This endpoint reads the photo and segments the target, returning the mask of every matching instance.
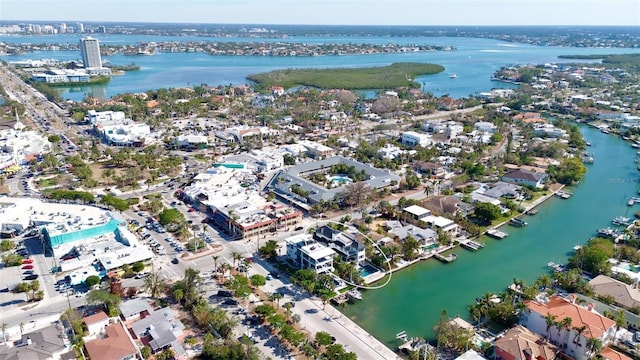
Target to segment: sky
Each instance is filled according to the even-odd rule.
[[[323,25],[627,25],[640,26],[640,0],[0,0],[0,20],[37,21],[67,21],[146,22],[237,24],[290,24]]]

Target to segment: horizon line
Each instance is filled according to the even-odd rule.
[[[559,26],[568,27],[640,27],[640,24],[600,24],[596,25],[590,24],[474,24],[441,24],[437,25],[413,24],[314,24],[292,23],[235,23],[213,22],[166,22],[162,21],[158,22],[150,21],[135,21],[129,20],[125,21],[111,20],[18,20],[15,19],[11,20],[0,20],[0,23],[25,22],[57,22],[62,23],[71,22],[94,23],[112,23],[135,24],[182,24],[205,25],[232,25],[245,26],[250,25],[273,26],[342,26],[365,27],[375,26],[386,27],[480,27],[555,27]]]

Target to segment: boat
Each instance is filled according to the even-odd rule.
[[[500,231],[496,229],[489,229],[491,230],[487,230],[486,233],[487,235],[496,239],[502,239],[508,236],[508,234],[504,232]]]
[[[620,216],[613,218],[612,223],[613,225],[622,226],[629,226],[631,223],[631,219],[628,217]]]
[[[592,144],[592,143],[587,141],[586,144],[586,146],[591,146]]]
[[[554,194],[557,196],[563,199],[568,199],[573,195],[571,192],[564,190],[559,190]]]
[[[633,143],[630,145],[634,148],[640,148],[640,144],[633,142],[635,143]]]
[[[536,209],[531,209],[526,212],[527,215],[533,216],[537,214],[538,212],[538,210]]]
[[[527,225],[529,224],[525,221],[519,218],[513,218],[509,220],[509,225],[517,227],[522,227]]]
[[[452,79],[456,79],[457,77],[457,75],[455,74],[451,74],[449,77]]]
[[[619,231],[608,227],[609,228],[602,228],[597,230],[597,234],[599,237],[610,238],[615,238],[620,235],[620,232]]]
[[[362,298],[362,294],[355,288],[348,291],[347,294],[348,295],[350,299],[359,300],[363,299]]]
[[[601,132],[605,134],[609,134],[610,132],[608,129],[604,128],[603,128],[602,127]]]

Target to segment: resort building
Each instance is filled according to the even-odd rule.
[[[342,261],[351,262],[357,265],[363,265],[366,257],[365,252],[365,245],[358,241],[354,235],[334,229],[327,225],[325,225],[318,228],[314,233],[313,238],[332,249],[341,257]]]
[[[406,145],[413,146],[417,146],[428,147],[432,142],[431,136],[427,134],[418,133],[413,131],[408,131],[402,133],[401,143]]]
[[[302,222],[302,212],[287,205],[280,203],[268,201],[263,197],[255,184],[256,178],[254,171],[248,163],[218,163],[205,172],[197,175],[191,185],[183,189],[182,196],[191,202],[192,206],[204,212],[211,222],[237,239],[250,239],[255,238],[259,241],[271,233],[293,227]]]
[[[564,353],[577,360],[585,360],[591,358],[587,345],[588,338],[598,338],[605,347],[613,340],[616,330],[616,322],[595,312],[593,303],[585,307],[575,303],[575,296],[571,295],[569,300],[555,295],[548,298],[544,297],[534,300],[525,301],[526,308],[520,319],[522,325],[535,333],[547,337],[553,342],[562,348]],[[557,324],[549,327],[545,318],[550,315],[558,321],[567,318],[571,319],[571,329],[558,329]],[[580,334],[574,330],[581,327],[585,326],[585,331]]]
[[[529,330],[523,326],[519,325],[506,331],[503,335],[496,339],[494,343],[495,347],[496,358],[504,360],[537,359],[535,360],[553,360],[557,359],[561,351],[558,347],[548,342],[541,336]]]
[[[279,171],[272,179],[266,187],[271,190],[277,195],[289,201],[294,202],[299,206],[305,209],[310,209],[311,205],[324,201],[331,201],[342,198],[341,194],[345,185],[354,181],[344,174],[331,175],[332,166],[346,166],[356,172],[366,174],[364,182],[369,188],[374,189],[397,186],[400,180],[399,176],[341,156],[336,156],[326,159],[293,166],[286,170]],[[311,181],[310,177],[317,173],[327,174],[327,183],[322,185]]]
[[[317,274],[326,273],[331,273],[334,271],[333,264],[333,258],[336,254],[335,251],[313,240],[312,236],[308,234],[298,234],[286,239],[287,258],[299,269],[313,269]]]
[[[302,140],[297,143],[305,147],[309,155],[313,158],[319,160],[328,158],[335,155],[335,150],[332,148],[316,142],[306,140]]]

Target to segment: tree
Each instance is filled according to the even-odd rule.
[[[152,352],[151,348],[149,346],[145,346],[141,348],[140,351],[142,358],[146,360],[147,359],[151,356]]]
[[[603,348],[603,344],[601,340],[598,338],[588,338],[587,340],[586,347],[592,359],[594,357],[601,352]]]
[[[260,247],[259,251],[261,256],[265,258],[265,259],[269,259],[276,258],[277,256],[278,245],[277,241],[271,239],[266,242],[264,246]]]
[[[158,272],[152,272],[147,276],[143,280],[146,289],[149,293],[151,297],[157,299],[160,295],[164,291],[166,287],[166,283],[164,279],[160,275]]]
[[[143,262],[137,262],[132,265],[132,270],[137,273],[142,272],[140,271],[144,270],[145,266]]]
[[[91,288],[99,283],[100,283],[100,277],[95,275],[94,275],[87,277],[87,279],[85,281],[85,285]]]
[[[6,331],[8,327],[8,325],[7,323],[3,321],[0,325],[0,330],[2,331],[3,339],[3,343],[6,343]]]
[[[333,343],[333,336],[327,332],[323,331],[318,331],[315,335],[315,343],[320,346],[327,346]]]
[[[554,314],[548,313],[544,316],[546,327],[547,338],[550,339],[550,331],[552,327],[557,326],[556,317]]]
[[[252,275],[250,279],[253,286],[262,286],[266,284],[266,279],[263,275],[257,274],[253,275]]]
[[[586,167],[582,161],[579,158],[576,157],[572,158],[567,158],[563,159],[559,165],[552,165],[548,167],[547,172],[550,177],[556,181],[562,184],[571,184],[580,181],[586,172]]]
[[[356,207],[363,203],[367,199],[371,193],[371,188],[363,181],[359,181],[361,182],[356,182],[345,185],[341,193],[344,204],[352,207]]]
[[[498,219],[502,214],[500,207],[497,206],[490,203],[485,203],[483,202],[476,205],[474,210],[474,214],[477,219],[482,222],[486,224],[490,223],[494,220]]]
[[[165,226],[168,230],[173,231],[177,231],[182,228],[186,225],[186,220],[183,214],[179,210],[175,209],[164,209],[159,215],[159,221],[161,225]]]

